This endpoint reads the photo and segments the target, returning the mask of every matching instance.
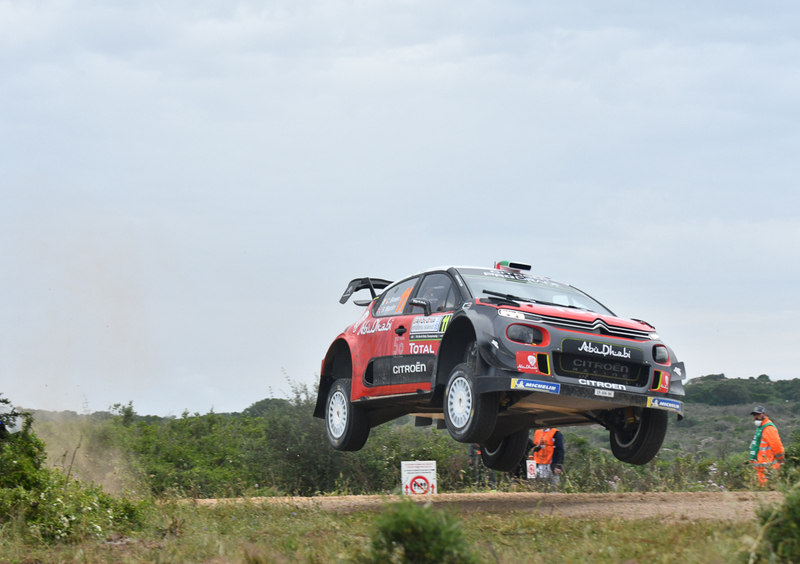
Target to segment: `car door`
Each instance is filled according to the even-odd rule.
[[[375,305],[371,316],[363,323],[358,332],[361,353],[367,356],[367,362],[362,378],[365,391],[367,396],[378,396],[396,393],[393,387],[395,383],[395,371],[393,367],[393,358],[398,355],[403,355],[407,349],[407,335],[410,323],[405,314],[409,298],[413,295],[420,278],[414,277],[387,289]]]
[[[402,322],[409,330],[401,336],[403,340],[399,352],[393,356],[392,365],[396,393],[415,393],[420,389],[429,390],[436,358],[441,341],[452,317],[452,313],[460,304],[460,296],[451,277],[444,273],[433,273],[425,276],[414,296],[414,301],[425,300],[431,311],[426,315],[425,306],[408,303],[407,309],[410,314],[405,316]]]

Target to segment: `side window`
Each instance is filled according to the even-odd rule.
[[[445,274],[437,274],[427,275],[420,287],[417,297],[428,300],[431,305],[431,313],[447,311],[452,311],[459,304],[460,299],[455,287],[450,277]],[[412,313],[422,313],[422,308],[417,306],[412,306]]]
[[[414,278],[409,280],[402,282],[386,291],[381,297],[373,315],[379,317],[402,314],[409,297],[413,291],[416,284],[420,278]]]

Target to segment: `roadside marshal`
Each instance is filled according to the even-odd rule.
[[[401,470],[402,492],[405,495],[420,495],[433,494],[437,493],[437,482],[436,461],[401,461]]]

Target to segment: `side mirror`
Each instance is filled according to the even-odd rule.
[[[424,315],[427,316],[431,315],[431,305],[429,301],[425,299],[416,298],[409,300],[410,305],[424,308]]]

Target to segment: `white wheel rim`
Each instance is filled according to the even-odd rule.
[[[468,381],[463,377],[457,377],[451,384],[448,396],[448,414],[449,418],[455,427],[462,430],[467,424],[471,416],[473,399],[471,388]]]
[[[328,406],[328,428],[332,436],[337,439],[343,435],[346,427],[348,412],[347,400],[342,392],[337,390],[332,396]]]

